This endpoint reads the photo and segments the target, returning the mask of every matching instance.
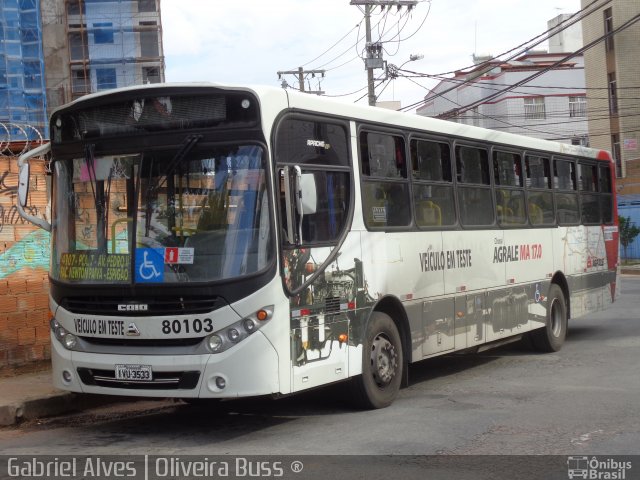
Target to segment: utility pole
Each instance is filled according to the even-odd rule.
[[[418,2],[417,0],[351,0],[350,5],[364,6],[364,11],[366,35],[366,49],[367,55],[365,59],[365,68],[367,72],[368,98],[368,104],[372,106],[376,106],[376,101],[373,69],[384,69],[384,61],[382,55],[383,51],[381,42],[372,43],[370,18],[373,7],[379,6],[383,9],[395,6],[399,9],[404,6],[410,9],[414,7]]]
[[[301,92],[312,93],[319,95],[326,93],[321,90],[305,90],[305,80],[307,75],[311,74],[314,78],[316,74],[321,75],[321,77],[325,77],[325,70],[304,70],[301,66],[297,70],[281,71],[277,72],[279,80],[282,80],[282,75],[297,75],[299,83],[299,89]],[[283,83],[283,88],[287,85],[285,80]]]
[[[365,67],[367,71],[368,99],[368,104],[375,107],[376,101],[374,82],[374,76],[373,72],[374,68],[379,68],[373,61],[372,55],[371,34],[371,23],[370,25],[371,8],[371,4],[365,4],[365,17],[366,39],[366,45],[367,57],[365,61]]]

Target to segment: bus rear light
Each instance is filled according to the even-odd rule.
[[[348,335],[346,334],[340,334],[338,337],[339,342],[342,343],[346,343],[348,340]]]

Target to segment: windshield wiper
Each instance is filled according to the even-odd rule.
[[[148,186],[145,198],[146,209],[145,228],[145,236],[149,235],[151,220],[151,200],[155,192],[164,185],[169,177],[180,163],[193,148],[201,139],[203,135],[196,134],[192,135],[188,135],[183,141],[178,150],[167,166],[164,177],[161,177]]]
[[[106,196],[104,189],[104,180],[97,181],[94,150],[96,145],[92,144],[85,144],[84,160],[95,206],[97,219],[96,224],[96,232],[97,248],[99,252],[106,252],[107,248],[107,229],[108,203],[113,169],[110,170],[108,179]]]

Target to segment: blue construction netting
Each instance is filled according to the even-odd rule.
[[[9,135],[9,141],[36,140],[41,136],[47,136],[46,102],[40,7],[40,0],[0,0],[0,121],[4,126],[0,131],[0,140],[6,140]]]
[[[630,220],[630,224],[640,228],[640,195],[618,195],[618,215],[629,218]],[[640,235],[627,247],[626,251],[621,245],[620,255],[623,260],[640,259]]]

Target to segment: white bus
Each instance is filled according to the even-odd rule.
[[[537,350],[558,351],[565,340],[568,319],[602,309],[615,300],[618,238],[613,166],[608,152],[518,136],[376,108],[355,106],[283,89],[239,86],[155,84],[87,95],[52,113],[49,144],[20,157],[19,203],[23,216],[51,232],[50,301],[53,375],[55,387],[76,392],[196,399],[289,394],[340,381],[349,381],[352,400],[366,409],[388,406],[408,379],[408,363],[456,351],[475,352],[528,336]],[[47,155],[51,172],[51,223],[27,214],[30,158]]]

